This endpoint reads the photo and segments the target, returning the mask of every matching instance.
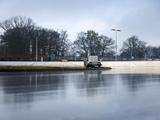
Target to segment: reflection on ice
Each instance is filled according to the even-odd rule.
[[[51,120],[54,118],[64,120],[72,118],[79,119],[88,119],[93,120],[99,119],[103,120],[110,119],[132,119],[134,115],[138,119],[146,120],[146,112],[148,117],[152,117],[153,116],[152,112],[156,113],[160,112],[160,108],[159,99],[160,93],[156,91],[160,91],[160,74],[128,74],[124,73],[118,74],[113,74],[111,70],[106,74],[107,71],[83,71],[77,72],[71,71],[69,72],[38,72],[4,73],[0,73],[0,119],[10,120],[8,116],[15,119],[21,120],[25,120],[24,116],[27,114],[33,114],[28,118],[31,120],[40,119],[38,120],[43,120],[44,116],[42,115],[47,114],[46,119]],[[160,115],[157,113],[157,117]],[[128,113],[126,116],[126,112]]]

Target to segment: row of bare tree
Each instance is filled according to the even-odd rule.
[[[35,60],[37,52],[38,60],[42,60],[46,61],[51,60],[55,60],[68,59],[72,60],[81,59],[81,60],[89,55],[97,55],[101,58],[110,58],[114,59],[115,53],[115,44],[114,40],[104,35],[100,35],[96,32],[92,30],[88,30],[87,32],[82,32],[78,33],[77,38],[75,41],[68,40],[68,36],[67,31],[62,30],[59,32],[52,29],[47,29],[39,27],[35,24],[31,18],[16,16],[4,21],[0,22],[0,29],[4,31],[0,36],[0,60]],[[153,47],[149,46],[147,47],[145,42],[140,40],[137,36],[132,36],[125,41],[122,48],[120,52],[119,58],[133,59],[156,58],[160,58],[160,47]]]
[[[49,60],[54,59],[56,60],[60,58],[58,57],[63,57],[68,53],[69,43],[67,32],[62,30],[63,31],[58,32],[54,30],[37,27],[34,22],[30,18],[20,17],[14,17],[12,18],[4,21],[0,23],[0,27],[4,30],[3,34],[0,36],[1,40],[0,52],[1,54],[1,59],[10,60],[35,60],[36,55],[35,57],[36,51],[37,53],[38,59],[42,58],[45,60]]]

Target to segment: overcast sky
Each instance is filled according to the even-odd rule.
[[[76,34],[82,31],[94,30],[100,34],[103,34],[115,39],[115,33],[110,29],[115,28],[122,29],[122,32],[118,34],[118,39],[119,49],[121,46],[123,41],[129,37],[133,35],[137,35],[140,39],[148,43],[148,45],[152,45],[159,46],[160,44],[160,0],[0,0],[0,22],[13,16],[24,16],[32,18],[37,25],[48,28],[52,28],[56,30],[64,29],[68,31],[69,37],[72,41],[76,39]]]

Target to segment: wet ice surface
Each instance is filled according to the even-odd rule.
[[[125,74],[107,74],[107,72],[95,71],[75,72],[72,71],[68,72],[30,72],[0,73],[0,120],[159,120],[160,118],[160,74]]]

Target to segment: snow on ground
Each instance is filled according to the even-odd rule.
[[[160,61],[103,61],[102,64],[103,67],[111,67],[112,69],[113,70],[105,71],[103,72],[108,73],[139,73],[156,74],[160,74]],[[82,68],[84,67],[84,63],[82,61],[78,62],[77,61],[75,62],[34,62],[28,61],[30,62],[22,61],[18,62],[14,61],[0,61],[0,65],[9,66],[44,66],[61,67],[66,67],[73,68],[71,67],[78,68]]]

